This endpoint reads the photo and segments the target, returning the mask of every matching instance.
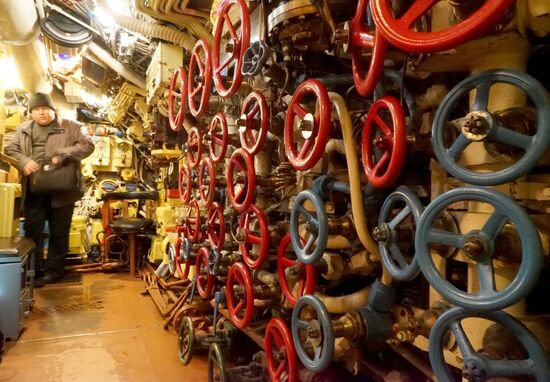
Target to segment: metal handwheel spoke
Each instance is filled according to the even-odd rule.
[[[299,118],[303,120],[308,113],[301,105],[302,104],[297,103],[296,105],[295,103],[293,110]]]
[[[374,117],[374,121],[376,122],[376,126],[381,130],[385,137],[389,137],[393,136],[393,129],[388,126],[386,121],[378,114],[377,113]]]
[[[410,265],[405,258],[402,253],[400,249],[396,243],[392,243],[389,248],[391,254],[391,258],[395,260],[396,260],[400,267],[405,268],[409,266]]]
[[[456,161],[457,160],[458,160],[463,151],[470,145],[473,141],[468,138],[464,135],[460,134],[457,138],[447,150],[448,155]]]
[[[458,322],[453,322],[450,324],[450,328],[455,336],[457,344],[461,352],[463,358],[470,356],[475,353],[468,338],[465,333],[465,332],[459,320]]]
[[[491,131],[490,136],[491,137],[499,142],[522,149],[527,151],[533,143],[534,138],[525,134],[519,133],[510,129],[501,126],[497,126]]]
[[[458,248],[462,248],[466,239],[464,235],[432,228],[428,230],[427,235],[428,242],[434,244],[443,244],[452,247]]]
[[[476,263],[476,267],[478,275],[479,285],[479,294],[484,296],[488,296],[492,295],[496,293],[496,287],[494,275],[494,270],[492,262],[492,259],[488,259],[485,261],[479,261]]]
[[[534,369],[536,366],[532,359],[528,359],[526,360],[486,360],[487,368],[487,374],[493,377],[507,377],[513,375],[521,376],[525,376],[534,375]]]
[[[409,206],[406,206],[388,223],[388,225],[393,231],[411,212],[411,208],[410,210]]]
[[[476,88],[476,94],[472,108],[472,110],[479,111],[486,111],[487,109],[490,89],[493,84],[492,82],[485,82],[480,84]]]
[[[495,239],[498,234],[503,228],[507,221],[509,221],[509,217],[503,214],[499,211],[495,211],[490,217],[485,224],[481,230],[487,237],[491,239]]]
[[[304,216],[307,222],[313,224],[317,224],[317,222],[314,216],[307,210],[305,208],[303,205],[298,205],[297,208],[300,214],[300,216]]]

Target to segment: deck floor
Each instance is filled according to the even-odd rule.
[[[207,381],[207,366],[205,357],[195,357],[188,367],[180,365],[177,354],[177,337],[173,328],[163,330],[163,320],[149,296],[143,295],[144,285],[140,279],[134,279],[125,273],[97,273],[84,275],[81,283],[51,285],[35,290],[35,306],[25,322],[25,328],[18,341],[6,342],[0,370],[0,381],[27,382],[73,382],[100,381],[104,382],[127,381],[138,382]]]

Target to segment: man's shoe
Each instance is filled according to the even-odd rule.
[[[37,288],[43,287],[44,285],[51,284],[58,282],[61,278],[62,277],[55,277],[48,273],[47,273],[40,277],[39,279],[35,280],[35,285],[33,285]]]

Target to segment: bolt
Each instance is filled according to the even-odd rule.
[[[313,222],[307,222],[306,226],[306,230],[311,233],[316,233],[318,232],[318,228],[316,224]]]
[[[246,241],[246,233],[244,229],[239,229],[236,235],[236,239],[240,242],[242,242]]]
[[[463,378],[471,382],[480,382],[485,381],[486,373],[484,369],[482,368],[478,368],[476,364],[471,362],[467,362],[464,366],[462,374]]]
[[[481,255],[484,249],[483,243],[477,238],[471,238],[464,244],[463,249],[467,256],[471,257],[475,257]]]
[[[299,276],[301,272],[300,268],[298,265],[294,265],[290,267],[286,271],[289,276]]]
[[[319,333],[317,329],[313,327],[309,326],[311,327],[308,327],[307,332],[308,337],[313,338],[317,338],[319,337]]]
[[[384,241],[388,239],[389,234],[387,229],[383,226],[378,226],[373,229],[373,238],[377,241]]]

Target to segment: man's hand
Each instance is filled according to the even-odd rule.
[[[57,165],[61,164],[62,162],[62,161],[61,157],[57,156],[53,156],[55,157],[52,157],[51,162],[52,160],[52,164]]]
[[[23,174],[27,176],[40,170],[40,165],[36,162],[34,160],[30,160],[23,168]]]

